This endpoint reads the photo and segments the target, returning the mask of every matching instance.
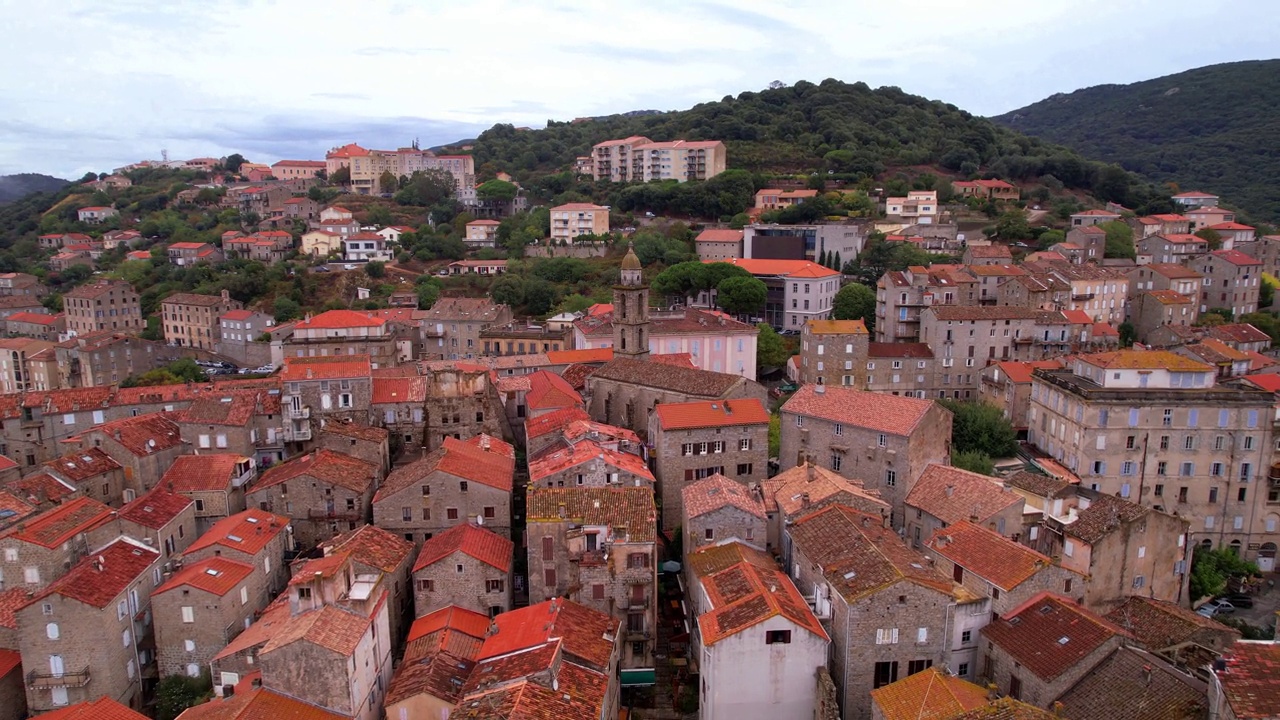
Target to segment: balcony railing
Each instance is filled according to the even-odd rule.
[[[303,419],[309,419],[310,415],[310,407],[308,406],[294,407],[286,403],[285,407],[284,416],[288,419],[302,420]]]
[[[85,687],[91,680],[89,667],[87,666],[80,670],[72,672],[65,672],[61,674],[43,673],[32,671],[27,674],[26,683],[28,688],[39,689],[45,689],[75,687]]]
[[[287,427],[282,428],[281,435],[282,439],[286,442],[301,442],[310,440],[312,436],[310,425],[308,424],[303,427],[298,429]]]

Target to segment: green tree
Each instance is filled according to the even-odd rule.
[[[733,215],[729,222],[729,228],[737,230],[744,228],[748,224],[750,223],[750,217],[744,212]]]
[[[395,193],[399,188],[399,181],[395,174],[388,170],[384,170],[379,177],[379,189],[381,193],[386,194]]]
[[[1017,436],[1010,422],[998,407],[979,401],[942,400],[941,403],[953,413],[952,447],[955,453],[980,452],[994,458],[1002,458],[1014,455],[1017,450]]]
[[[1131,348],[1133,344],[1137,339],[1135,326],[1131,323],[1127,321],[1120,324],[1118,328],[1119,336],[1119,346],[1122,348]]]
[[[1213,596],[1223,593],[1227,588],[1228,581],[1233,577],[1242,578],[1257,576],[1260,572],[1256,564],[1244,560],[1228,548],[1213,549],[1197,546],[1194,551],[1190,581],[1190,596],[1193,601],[1200,598]]]
[[[994,461],[989,455],[980,451],[966,451],[964,452],[952,452],[951,463],[954,467],[985,475],[994,475]]]
[[[518,192],[518,187],[513,183],[497,179],[493,179],[481,184],[476,189],[477,197],[482,200],[488,200],[509,201],[515,198]]]
[[[1136,259],[1136,254],[1132,230],[1126,223],[1119,221],[1110,221],[1099,225],[1105,232],[1104,258],[1121,258]]]
[[[789,355],[782,337],[767,323],[761,323],[757,325],[758,330],[757,347],[757,368],[775,368],[782,367],[787,362]]]
[[[523,305],[525,297],[525,284],[523,278],[507,272],[491,286],[490,295],[495,302],[513,307]]]
[[[203,673],[199,676],[194,678],[182,675],[172,675],[161,680],[156,686],[156,717],[160,720],[175,720],[182,712],[191,707],[202,703],[210,699],[212,694],[212,685],[208,675]]]
[[[428,282],[420,282],[415,285],[415,289],[418,300],[418,308],[424,310],[430,309],[438,299],[441,287],[438,281],[425,275],[422,278],[428,278]]]
[[[1031,239],[1033,234],[1024,212],[1019,209],[1011,209],[1001,214],[995,223],[996,236],[1005,241],[1018,241]]]
[[[1264,274],[1261,278],[1261,284],[1259,290],[1259,308],[1269,307],[1273,304],[1276,286],[1274,279],[1269,276]]]
[[[1047,250],[1051,247],[1065,241],[1065,233],[1061,230],[1048,230],[1041,233],[1038,238],[1037,243],[1039,250]]]
[[[365,263],[364,268],[364,273],[369,277],[375,279],[380,279],[386,276],[385,263],[381,261],[372,261],[372,260]]]
[[[1269,335],[1272,340],[1272,347],[1280,347],[1280,322],[1275,314],[1258,312],[1242,315],[1239,321],[1250,324]]]
[[[875,291],[863,284],[854,282],[845,285],[837,292],[833,300],[832,311],[832,318],[839,320],[864,320],[869,330],[874,328],[876,297]]]
[[[225,158],[223,165],[226,170],[234,174],[239,173],[241,167],[246,161],[244,157],[238,153],[233,153]]]
[[[1208,243],[1209,251],[1216,251],[1222,247],[1222,237],[1219,232],[1210,227],[1206,227],[1197,231],[1195,235]]]
[[[386,226],[391,224],[395,220],[389,208],[385,205],[380,204],[376,204],[370,206],[366,212],[366,222],[371,225],[380,226]]]
[[[717,286],[716,304],[728,313],[739,316],[745,316],[758,314],[764,309],[767,298],[767,287],[763,281],[751,276],[734,276],[725,278]]]
[[[554,284],[538,277],[531,277],[526,280],[524,287],[524,301],[526,310],[530,315],[539,316],[546,315],[560,301],[560,292]]]
[[[334,185],[343,186],[349,185],[351,181],[350,170],[349,166],[343,166],[334,171],[329,178],[329,182]]]
[[[292,299],[286,296],[278,296],[273,303],[273,312],[274,318],[277,323],[283,323],[297,318],[301,316],[301,307],[299,303]]]
[[[769,455],[770,458],[776,458],[780,456],[780,434],[781,418],[779,413],[775,411],[771,414],[768,433]]]
[[[436,169],[414,172],[402,189],[397,192],[394,197],[396,202],[402,205],[409,205],[423,207],[433,207],[452,199],[456,188],[455,180],[449,172]]]
[[[824,248],[820,253],[819,257],[818,264],[824,267],[829,267],[829,257],[827,252]]]

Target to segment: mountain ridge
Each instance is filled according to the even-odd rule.
[[[47,175],[36,173],[20,173],[0,176],[0,204],[12,202],[35,192],[56,192],[72,182],[71,181]]]

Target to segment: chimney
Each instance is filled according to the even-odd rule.
[[[862,519],[862,526],[865,528],[869,527],[869,524],[870,518],[864,516]]]
[[[1052,713],[1055,717],[1061,718],[1064,717],[1064,706],[1062,702],[1055,701],[1051,707]]]
[[[954,493],[954,489],[955,489],[953,485],[947,485],[945,488],[945,493],[948,498],[952,497]]]
[[[1148,664],[1143,666],[1143,674],[1144,682],[1147,686],[1151,684],[1152,676],[1152,666]]]
[[[806,492],[801,494],[801,501],[802,507],[807,508],[810,504],[810,495]]]
[[[221,299],[225,302],[229,302],[230,298],[229,291],[224,288],[221,292]]]
[[[806,465],[806,479],[810,482],[814,480],[814,467],[812,463],[806,460],[805,467]]]
[[[313,377],[313,369],[309,367],[306,370],[306,378],[308,379],[312,379]]]

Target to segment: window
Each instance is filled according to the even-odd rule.
[[[341,393],[339,396],[339,408],[351,408],[353,405],[352,394],[348,393]]]
[[[1165,435],[1160,437],[1159,446],[1160,450],[1168,450],[1169,446],[1169,436]]]
[[[645,568],[649,567],[649,556],[645,553],[629,553],[627,560],[627,567],[630,569]]]
[[[417,581],[417,589],[421,592],[434,592],[434,583],[433,579],[422,579]]]
[[[181,610],[182,623],[194,623],[194,608],[191,606],[183,606]]]
[[[840,471],[842,463],[842,456],[838,453],[832,453],[830,460],[831,469],[836,472]]]
[[[750,438],[744,438],[740,439],[739,446],[740,451],[747,451],[751,450],[752,442]]]
[[[1172,425],[1172,421],[1173,413],[1172,409],[1165,409],[1163,412],[1162,421],[1162,425],[1168,427]]]
[[[59,626],[55,623],[50,622],[46,626],[46,631],[47,637],[51,640],[57,640],[60,636]]]
[[[1254,436],[1244,436],[1243,441],[1243,448],[1246,450],[1252,450],[1254,446]]]
[[[1073,557],[1074,553],[1074,543],[1069,540],[1064,542],[1063,550],[1063,554],[1067,557]]]
[[[459,512],[457,508],[446,508],[446,515],[447,519],[452,520],[457,520],[459,517]]]
[[[184,648],[186,652],[194,652],[196,648],[196,643],[192,640],[188,639],[184,641]]]
[[[960,677],[968,677],[969,673],[969,663],[959,663],[957,670],[957,675]]]
[[[928,628],[924,627],[920,627],[917,631],[916,644],[926,644],[928,640]]]
[[[1145,580],[1144,576],[1139,575],[1134,577],[1133,584],[1133,588],[1142,588],[1145,584]]]
[[[1009,685],[1009,696],[1016,700],[1021,700],[1021,695],[1022,685],[1020,679],[1016,676],[1011,675]]]
[[[840,422],[833,425],[833,431],[834,435],[839,436],[843,436],[843,426]]]
[[[1217,502],[1218,498],[1218,487],[1209,487],[1209,493],[1208,502],[1212,504]]]
[[[242,606],[247,605],[248,601],[248,591],[247,587],[242,587],[240,590],[240,599]]]
[[[460,481],[459,486],[460,492],[468,492],[468,481]]]
[[[38,567],[26,567],[24,570],[24,582],[28,584],[40,584],[40,575]]]
[[[605,586],[602,584],[594,584],[592,587],[592,599],[597,600],[601,600],[605,599]]]
[[[1192,435],[1187,435],[1184,440],[1184,450],[1193,450],[1195,446],[1195,437]]]
[[[455,570],[456,574],[463,574],[465,569],[463,564],[459,563],[455,565]]]
[[[923,660],[917,660],[909,661],[908,670],[908,676],[922,672],[932,666],[932,661],[927,659]]]
[[[1163,496],[1164,486],[1163,484],[1156,484],[1154,487],[1154,494],[1157,498]]]
[[[887,469],[885,473],[885,485],[891,487],[896,486],[896,472],[891,469]]]
[[[891,644],[897,644],[898,640],[898,628],[889,628],[887,629],[877,629],[876,634],[876,645]]]
[[[737,474],[740,476],[747,475],[751,475],[753,470],[753,463],[748,463],[744,464],[737,464]]]
[[[553,568],[544,569],[544,585],[549,588],[554,588],[556,585],[556,570]]]
[[[412,520],[412,508],[406,506],[402,508],[402,521],[408,522]]]
[[[891,684],[897,680],[898,666],[898,661],[875,662],[874,671],[873,689]]]
[[[791,641],[791,630],[772,630],[766,632],[766,644],[789,644]]]

